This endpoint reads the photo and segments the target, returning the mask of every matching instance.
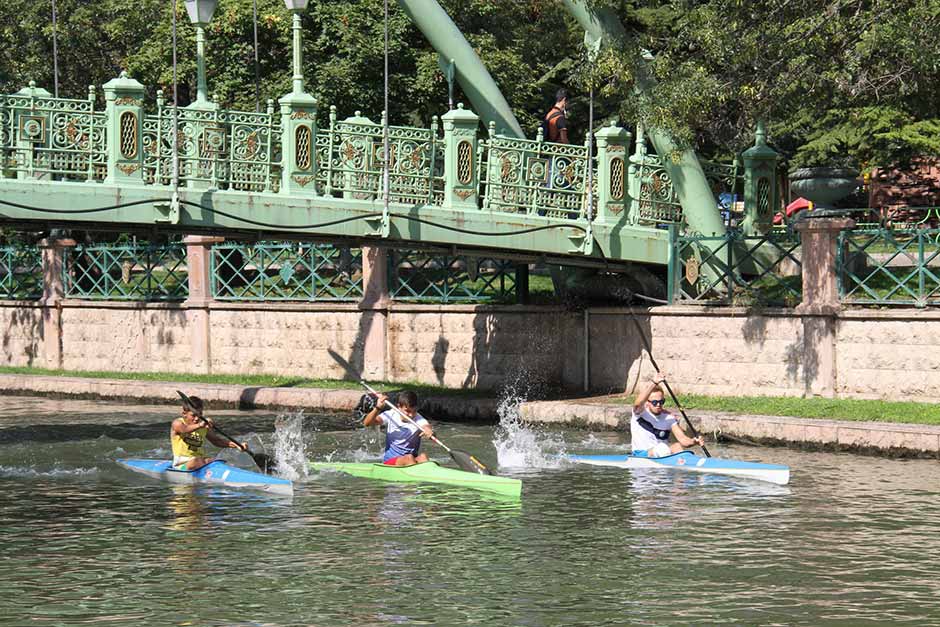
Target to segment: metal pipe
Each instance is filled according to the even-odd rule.
[[[422,32],[434,49],[445,58],[454,61],[457,81],[470,101],[472,107],[486,125],[495,121],[497,133],[523,138],[525,134],[507,102],[479,57],[447,14],[435,0],[398,0],[399,4],[413,22]]]
[[[584,340],[583,355],[583,391],[588,392],[590,388],[590,312],[586,307],[583,313],[583,336]]]
[[[59,77],[58,60],[57,33],[57,13],[56,0],[52,0],[52,4],[53,46],[54,70],[54,95],[57,99],[59,96],[59,84],[58,75]]]

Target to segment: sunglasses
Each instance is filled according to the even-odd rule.
[[[665,402],[664,398],[659,400],[651,400],[647,401],[652,405],[657,406],[663,406]]]

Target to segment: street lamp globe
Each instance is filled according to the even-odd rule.
[[[185,0],[186,8],[190,19],[193,24],[203,26],[207,25],[211,20],[217,5],[217,0]]]
[[[309,0],[284,0],[287,9],[294,12],[298,12],[306,10]]]

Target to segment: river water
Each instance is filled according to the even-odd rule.
[[[197,626],[416,625],[940,625],[940,462],[927,460],[901,461],[851,455],[712,444],[712,454],[791,465],[790,486],[665,471],[634,471],[564,464],[558,452],[622,453],[628,447],[624,435],[573,430],[535,430],[510,422],[501,427],[439,422],[436,433],[450,446],[469,450],[524,483],[520,502],[448,486],[382,483],[333,473],[303,475],[302,459],[364,460],[381,452],[380,433],[353,429],[347,416],[276,416],[270,413],[221,411],[214,414],[229,433],[249,434],[252,446],[276,448],[298,472],[292,499],[206,487],[174,486],[128,472],[113,462],[120,457],[168,457],[167,431],[176,408],[22,398],[0,398],[0,527],[2,531],[0,625],[193,625]],[[436,447],[427,451],[443,463],[449,457]],[[250,459],[235,454],[232,461],[248,467]]]

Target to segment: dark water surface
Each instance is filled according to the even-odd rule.
[[[536,432],[516,426],[496,438],[493,427],[440,423],[437,434],[450,445],[480,453],[483,460],[524,481],[521,502],[447,486],[387,484],[330,473],[298,478],[293,499],[202,487],[173,486],[127,472],[112,461],[122,456],[168,457],[167,430],[175,409],[90,402],[0,398],[0,582],[0,625],[462,625],[940,625],[940,464],[766,448],[711,446],[714,455],[789,464],[794,469],[790,486],[662,471],[631,471],[558,463],[557,452],[624,452],[624,435],[565,431]],[[346,418],[307,417],[302,420],[309,459],[362,460],[382,449],[377,431],[345,431]],[[253,446],[273,445],[274,414],[217,412],[228,433],[253,434]],[[448,460],[439,449],[427,449],[437,460]]]

